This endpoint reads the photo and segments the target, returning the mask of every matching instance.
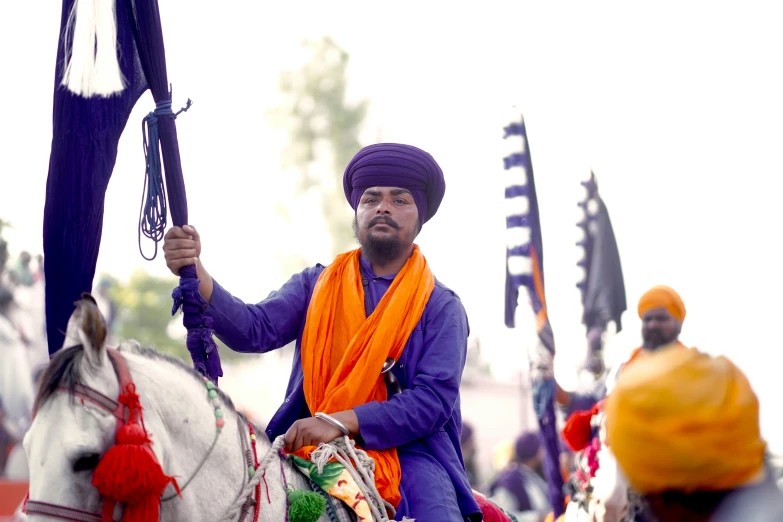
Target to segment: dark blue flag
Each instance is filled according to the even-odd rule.
[[[610,322],[614,322],[618,333],[622,328],[621,317],[627,308],[626,295],[619,251],[609,215],[606,206],[600,196],[594,173],[591,172],[590,180],[581,183],[586,189],[585,199],[578,204],[584,210],[584,218],[577,224],[583,234],[582,239],[576,244],[584,249],[584,256],[577,264],[584,269],[584,279],[576,285],[580,288],[583,307],[582,323],[586,326],[588,340],[588,353],[585,364],[599,374],[603,367],[601,337]]]

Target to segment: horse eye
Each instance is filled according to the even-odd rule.
[[[75,461],[73,465],[73,471],[78,472],[94,470],[97,466],[100,460],[100,454],[87,454],[82,456]]]

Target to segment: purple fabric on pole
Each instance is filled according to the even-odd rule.
[[[556,519],[565,512],[563,485],[564,485],[559,458],[561,452],[560,441],[557,431],[556,418],[554,405],[555,385],[554,380],[548,380],[541,383],[533,383],[533,398],[544,447],[544,474],[547,480],[548,497]]]
[[[56,59],[53,102],[53,131],[43,224],[43,241],[45,261],[47,338],[50,356],[62,347],[68,320],[73,310],[73,303],[79,299],[82,292],[91,292],[102,232],[105,193],[116,159],[118,142],[135,103],[148,87],[140,66],[132,26],[132,11],[128,2],[120,0],[117,4],[117,33],[120,69],[129,86],[119,94],[109,98],[84,98],[73,94],[60,85],[65,62],[63,41],[60,37]],[[74,0],[63,0],[60,35],[64,33]]]
[[[63,38],[59,42],[55,83],[53,137],[44,221],[44,247],[47,288],[46,301],[49,352],[53,355],[62,345],[64,332],[75,302],[82,292],[91,290],[100,242],[105,192],[116,159],[117,145],[133,106],[148,87],[157,106],[171,101],[160,17],[157,0],[116,0],[118,51],[121,69],[130,86],[121,93],[109,98],[82,98],[71,94],[59,85],[64,59]],[[198,284],[195,266],[180,270],[180,292],[185,325],[189,330],[187,344],[197,368],[216,382],[222,373],[215,343],[211,339],[211,325],[203,317],[204,302],[196,290]],[[178,145],[174,114],[158,114],[156,123],[164,167],[169,208],[174,226],[188,224],[187,201]],[[60,37],[65,29],[74,0],[64,0]]]
[[[223,376],[217,346],[212,336],[213,318],[208,316],[203,316],[203,312],[207,309],[208,304],[199,293],[199,279],[182,277],[180,281],[180,285],[173,290],[172,295],[174,302],[172,310],[172,316],[182,307],[184,316],[183,321],[188,331],[186,345],[190,353],[195,369],[203,375],[214,376]]]

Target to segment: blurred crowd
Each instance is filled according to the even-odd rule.
[[[474,489],[486,495],[508,512],[513,514],[519,522],[543,522],[552,511],[548,498],[543,466],[544,453],[540,436],[537,432],[529,431],[521,433],[516,439],[508,440],[494,448],[492,460],[492,471],[490,476],[484,477],[480,476],[478,463],[476,462],[477,444],[474,425],[464,421],[461,437],[461,446],[469,481]],[[565,478],[574,471],[573,455],[565,451],[561,456],[561,471]]]
[[[43,261],[43,256],[33,257],[29,252],[21,252],[17,258],[11,258],[6,241],[0,239],[0,477],[15,480],[25,479],[27,472],[21,442],[32,420],[32,412],[36,381],[48,361],[48,354],[46,342]]]
[[[21,444],[22,439],[32,421],[32,412],[37,380],[49,361],[46,334],[44,266],[42,254],[34,257],[24,250],[15,258],[10,257],[7,242],[0,237],[0,479],[23,480],[27,475],[27,467]],[[116,315],[116,307],[108,295],[110,283],[103,279],[97,285],[93,294],[110,327]]]

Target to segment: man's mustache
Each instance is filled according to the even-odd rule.
[[[384,216],[378,216],[372,219],[366,228],[370,228],[379,223],[383,223],[395,229],[400,229],[401,227],[392,219],[388,217]]]

